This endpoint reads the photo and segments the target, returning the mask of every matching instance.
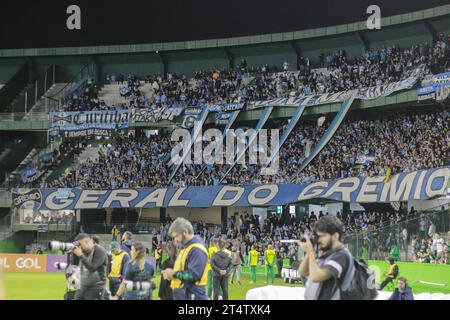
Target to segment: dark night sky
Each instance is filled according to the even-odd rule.
[[[333,0],[310,1],[296,0],[220,0],[124,0],[120,1],[102,0],[1,0],[0,5],[0,48],[20,48],[105,45],[164,42],[205,39],[291,31],[361,21],[367,19],[366,8],[372,4],[380,5],[382,17],[448,4],[448,0]],[[82,31],[69,31],[66,27],[66,7],[74,3],[81,7]]]

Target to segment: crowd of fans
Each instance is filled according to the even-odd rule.
[[[229,165],[216,165],[205,169],[198,166],[190,166],[188,170],[179,172],[173,181],[173,185],[177,186],[194,185],[216,185],[223,179],[224,184],[245,184],[301,182],[309,182],[357,176],[385,176],[388,169],[393,173],[440,167],[449,164],[450,132],[450,113],[448,109],[427,113],[391,115],[382,115],[374,119],[344,121],[332,139],[312,162],[298,175],[298,170],[305,159],[318,143],[326,130],[326,126],[306,125],[299,125],[292,133],[281,149],[279,155],[279,167],[276,175],[262,175],[261,165],[236,165],[226,177],[225,173],[229,170]]]
[[[384,176],[389,169],[391,173],[438,167],[448,164],[448,152],[450,144],[449,109],[418,114],[381,115],[374,119],[351,119],[344,122],[331,140],[318,156],[299,174],[298,169],[320,140],[328,126],[301,124],[291,134],[279,153],[280,159],[278,171],[273,175],[263,175],[259,165],[236,165],[226,177],[230,165],[217,165],[205,167],[200,165],[183,166],[169,183],[174,187],[194,185],[243,184],[306,182],[354,176]],[[121,93],[130,98],[131,106],[154,105],[160,106],[175,103],[187,105],[196,105],[200,102],[211,102],[237,100],[258,100],[295,94],[325,93],[383,84],[405,78],[414,67],[424,65],[433,73],[445,71],[449,65],[449,37],[442,34],[431,44],[426,43],[402,49],[393,45],[367,51],[362,57],[349,59],[343,49],[319,57],[322,72],[311,71],[309,59],[302,57],[298,64],[298,71],[289,71],[289,65],[286,61],[280,69],[275,66],[249,67],[244,59],[234,70],[199,71],[190,80],[186,76],[169,73],[165,77],[146,75],[143,82],[151,83],[154,93],[151,97],[144,97],[139,90],[141,83],[137,76],[110,75],[107,80],[126,84],[128,89]],[[173,146],[168,137],[164,136],[118,138],[98,160],[87,160],[69,174],[51,182],[48,186],[61,187],[105,188],[167,186],[173,169],[168,167],[167,162]],[[110,108],[97,98],[98,92],[95,83],[88,81],[81,96],[74,96],[66,102],[68,110],[93,110]],[[248,84],[242,80],[245,75],[255,77]],[[287,127],[283,124],[281,132]]]
[[[431,43],[424,43],[405,48],[393,45],[367,50],[361,57],[349,57],[345,50],[339,50],[326,54],[322,52],[319,58],[319,69],[312,69],[309,57],[300,57],[295,72],[286,60],[281,67],[265,65],[257,67],[249,67],[245,59],[233,69],[200,70],[191,78],[170,72],[163,77],[159,75],[147,75],[143,77],[129,75],[126,80],[123,74],[105,76],[107,82],[115,82],[126,85],[120,89],[120,96],[128,98],[128,103],[119,103],[113,106],[108,106],[98,99],[98,89],[94,82],[89,83],[80,96],[74,94],[62,108],[71,111],[119,109],[131,107],[158,107],[176,104],[180,106],[196,106],[202,103],[212,104],[217,103],[254,101],[313,94],[333,93],[353,89],[361,89],[385,84],[404,79],[410,75],[416,67],[423,65],[426,69],[425,74],[443,72],[449,67],[450,37],[441,34]],[[139,89],[141,81],[151,84],[152,92],[147,97]]]
[[[230,165],[217,165],[206,167],[199,165],[183,166],[175,176],[170,185],[177,187],[193,185],[201,186],[218,184],[224,176],[223,183],[237,185],[267,183],[308,182],[358,176],[385,176],[388,170],[393,174],[403,172],[440,167],[449,164],[450,134],[450,112],[445,109],[431,112],[381,116],[371,120],[348,120],[343,123],[331,140],[313,161],[298,175],[298,170],[303,161],[320,140],[326,129],[325,126],[307,125],[299,125],[292,133],[280,150],[278,172],[273,175],[261,175],[261,165],[236,165],[225,178],[225,173]],[[168,164],[174,142],[170,141],[170,135],[138,136],[131,135],[127,138],[119,137],[96,160],[90,159],[80,164],[77,170],[72,170],[70,175],[63,176],[49,184],[50,187],[113,188],[156,187],[168,186],[172,168]]]
[[[71,224],[74,218],[74,214],[70,212],[57,212],[59,211],[43,212],[39,211],[37,212],[33,212],[33,214],[29,215],[24,218],[22,223],[29,224]]]
[[[449,263],[449,244],[445,242],[442,233],[448,231],[448,223],[443,222],[449,217],[443,212],[420,212],[412,209],[408,212],[404,210],[392,210],[388,212],[371,211],[344,213],[337,212],[336,216],[343,222],[345,228],[343,241],[356,256],[363,259],[385,259],[389,258],[427,263],[438,263],[445,264]],[[226,229],[224,234],[229,247],[233,246],[238,248],[246,257],[253,246],[260,254],[260,263],[264,265],[264,253],[268,245],[272,245],[278,256],[282,255],[290,261],[290,265],[297,261],[298,255],[298,247],[291,243],[282,243],[281,240],[300,240],[304,235],[314,237],[314,225],[322,216],[330,214],[321,211],[316,215],[313,211],[300,220],[294,216],[269,213],[265,221],[258,215],[246,213],[240,214],[236,213],[227,219]],[[201,221],[193,224],[195,234],[200,236],[208,243],[215,239],[222,237],[220,228],[216,226],[209,228]],[[165,242],[170,240],[167,234],[170,222],[163,223],[159,231],[161,241]]]

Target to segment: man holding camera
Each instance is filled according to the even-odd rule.
[[[187,220],[183,218],[177,218],[172,224],[169,229],[169,234],[177,243],[181,244],[181,248],[178,254],[173,268],[167,268],[161,272],[165,280],[170,280],[175,300],[207,300],[206,289],[207,277],[208,267],[207,269],[208,257],[208,252],[202,238],[198,236],[194,236],[194,232],[192,224]]]
[[[106,250],[100,246],[94,243],[93,239],[87,234],[79,234],[75,239],[78,245],[72,250],[72,254],[78,257],[80,269],[80,287],[75,296],[75,300],[100,300],[104,299],[108,259]]]
[[[312,243],[308,236],[305,236],[300,243],[300,247],[305,253],[304,258],[299,268],[300,277],[308,277],[305,290],[305,300],[341,300],[341,296],[340,287],[344,280],[351,262],[351,254],[346,250],[341,242],[344,227],[341,221],[335,216],[329,215],[319,219],[315,225],[314,230],[317,237],[316,241],[320,249],[320,256],[317,257]]]

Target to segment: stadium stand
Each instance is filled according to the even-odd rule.
[[[272,54],[251,45],[238,45],[222,51],[234,51],[221,61],[207,58],[189,59],[184,57],[168,62],[178,52],[113,53],[58,57],[34,57],[17,67],[0,88],[0,108],[8,113],[0,114],[0,179],[6,195],[0,189],[0,241],[7,240],[17,243],[17,251],[33,253],[42,248],[51,240],[72,241],[77,233],[88,233],[97,237],[106,249],[111,245],[113,227],[133,233],[133,239],[143,243],[154,258],[155,240],[166,249],[171,239],[167,233],[174,217],[187,217],[193,224],[194,232],[208,244],[221,237],[228,247],[239,248],[248,264],[251,247],[259,252],[258,268],[264,267],[264,251],[272,245],[281,266],[296,270],[302,253],[292,241],[314,236],[314,226],[321,217],[334,214],[344,225],[343,242],[356,258],[379,263],[394,256],[397,261],[420,265],[449,265],[449,186],[436,189],[450,166],[450,109],[447,91],[450,71],[450,31],[444,22],[425,23],[427,33],[399,41],[398,37],[366,38],[356,33],[357,46],[334,39],[325,45],[329,38],[306,40],[302,50],[289,42],[294,60],[283,53]],[[253,164],[193,165],[172,166],[171,154],[177,144],[171,138],[173,129],[184,127],[189,108],[207,114],[201,129],[244,129],[261,127],[290,133],[279,150],[279,169],[275,175],[262,175],[262,166]],[[362,183],[352,193],[364,196],[383,192],[387,198],[378,201],[350,200],[341,196],[313,197],[321,188],[332,191],[335,179],[355,178]],[[306,188],[291,202],[270,206],[246,187],[265,187],[269,184],[281,194],[290,184]],[[246,299],[303,299],[304,288],[270,286],[248,291]],[[127,124],[123,129],[116,123],[102,132],[106,116],[114,117],[121,112],[126,112]],[[449,300],[448,293],[425,292],[415,295],[416,300]],[[214,122],[226,107],[237,107],[236,119],[228,122]],[[153,115],[172,107],[183,110],[173,120]],[[367,177],[381,179],[375,191],[363,191]],[[223,191],[240,194],[232,206],[228,206]],[[421,99],[420,90],[431,87],[434,97]],[[396,185],[389,182],[393,175],[411,177]],[[318,147],[323,147],[307,166],[302,167]],[[316,182],[323,183],[315,186],[305,198],[304,190]],[[445,173],[434,180],[430,178],[439,168]],[[378,300],[388,299],[388,292],[380,292]],[[154,56],[160,65],[145,62]],[[444,83],[442,90],[434,87],[439,80]],[[342,95],[343,99],[318,100]],[[280,103],[281,99],[303,103]],[[144,121],[136,121],[137,115],[143,115]],[[320,146],[329,132],[330,139]],[[301,109],[298,122],[293,119]],[[72,132],[66,125],[75,125]]]
[[[225,182],[229,184],[248,184],[266,182],[282,183],[295,179],[299,182],[309,182],[354,176],[372,176],[385,175],[389,166],[393,165],[393,172],[407,172],[421,169],[441,167],[449,163],[450,134],[449,125],[450,112],[446,110],[431,112],[390,116],[380,115],[378,119],[353,121],[349,120],[342,125],[333,139],[316,159],[300,176],[296,177],[296,171],[304,156],[306,149],[312,149],[324,133],[324,127],[300,125],[292,134],[285,147],[281,149],[280,164],[280,172],[275,176],[259,176],[258,166],[243,167],[238,165]],[[171,149],[170,135],[148,137],[143,136],[120,139],[96,160],[90,159],[81,163],[78,169],[79,175],[72,174],[50,183],[52,187],[114,188],[119,187],[134,187],[167,186],[170,173],[166,165],[167,155]],[[200,176],[201,168],[190,168],[177,176],[173,184],[177,186],[198,185],[217,185],[228,168],[224,165],[205,170]],[[411,138],[417,130],[423,130],[412,143]],[[294,153],[298,158],[291,157]]]

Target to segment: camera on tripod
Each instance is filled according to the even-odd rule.
[[[79,246],[81,244],[77,241],[72,243],[68,243],[56,241],[50,241],[48,245],[49,250],[55,251],[60,250],[65,252],[73,250],[74,248]]]
[[[151,281],[135,281],[137,282],[130,281],[126,281],[125,284],[125,289],[127,292],[132,291],[147,291],[151,289],[153,290],[156,289],[156,284]]]

